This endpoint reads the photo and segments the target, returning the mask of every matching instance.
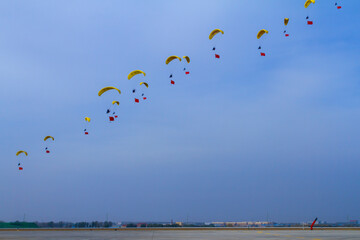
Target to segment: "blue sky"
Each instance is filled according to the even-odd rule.
[[[184,221],[188,215],[190,221],[232,221],[253,220],[296,221],[308,221],[317,216],[319,220],[336,221],[360,218],[359,192],[360,127],[359,34],[355,26],[360,20],[358,1],[338,1],[344,7],[337,11],[333,1],[318,1],[307,11],[303,8],[304,1],[198,1],[0,1],[0,105],[1,123],[0,214],[2,220],[17,220],[27,216],[27,220],[58,221],[104,220],[107,213],[112,221]],[[176,69],[176,86],[169,85],[169,66],[164,64],[168,55],[190,56],[190,77],[183,75],[181,63]],[[131,91],[142,78],[149,83],[146,102],[135,105]],[[222,59],[215,61],[208,35],[216,27],[226,32],[215,42]],[[105,112],[112,100],[120,100],[119,121],[109,124]],[[270,31],[262,43],[266,57],[259,57],[256,35],[262,27]],[[18,172],[16,152],[22,148],[30,154],[24,161],[24,171]],[[96,93],[104,86],[117,86],[124,94],[108,93],[99,98]],[[55,136],[50,155],[45,155],[43,138],[47,135]],[[128,81],[127,74],[134,69],[144,70],[148,76]],[[92,118],[89,137],[83,134],[85,115]],[[283,36],[283,21],[285,17],[291,18],[288,26],[289,38]],[[307,13],[314,20],[314,26],[306,26]]]

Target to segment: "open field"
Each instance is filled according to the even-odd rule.
[[[329,240],[348,239],[346,240],[360,239],[360,231],[354,230],[323,230],[315,231],[293,230],[279,230],[275,229],[271,230],[261,230],[257,229],[252,231],[246,230],[191,230],[175,230],[171,231],[155,230],[149,229],[145,231],[139,230],[128,230],[124,231],[106,230],[101,231],[87,230],[75,231],[77,230],[50,231],[28,231],[24,230],[18,231],[0,231],[0,239],[42,240],[49,239],[63,239],[67,240],[82,239],[94,240],[97,239],[112,240],[116,239],[129,240],[181,240],[185,239],[194,240],[237,240],[241,239],[248,240],[257,240],[276,239],[291,240],[295,239],[314,240]]]

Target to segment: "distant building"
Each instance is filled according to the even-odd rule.
[[[247,227],[248,226],[248,222],[237,222],[236,225],[238,227]]]
[[[235,227],[236,226],[236,222],[226,222],[225,225],[227,227]]]
[[[136,227],[139,228],[143,227],[147,227],[147,223],[137,223]]]
[[[224,227],[225,225],[225,223],[223,222],[212,222],[212,224],[216,227]]]
[[[214,222],[210,223],[212,224],[216,227],[263,227],[271,225],[273,225],[273,223],[267,222],[262,222],[258,221],[256,222]]]

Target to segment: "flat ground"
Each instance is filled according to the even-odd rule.
[[[154,231],[149,230],[145,231],[116,231],[112,230],[108,231],[89,231],[84,231],[0,231],[0,239],[42,240],[56,239],[67,240],[77,240],[81,239],[94,240],[113,240],[117,239],[126,240],[181,240],[187,239],[192,240],[265,240],[269,239],[276,240],[291,240],[299,239],[310,240],[334,240],[343,239],[349,240],[360,239],[360,231],[352,230],[321,230],[317,231],[283,230],[278,231],[276,230],[265,231],[261,230],[257,231],[241,230],[208,230],[196,231],[192,230]]]

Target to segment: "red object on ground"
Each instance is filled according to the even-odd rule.
[[[88,135],[88,132],[85,132],[85,135]]]
[[[23,170],[23,168],[21,167],[19,167],[19,170]]]
[[[341,6],[337,6],[337,9],[341,9]]]
[[[50,153],[50,151],[48,150],[46,150],[46,153]]]
[[[307,21],[308,26],[309,25],[313,25],[313,21]]]
[[[171,84],[175,84],[176,83],[172,80],[171,79]]]
[[[288,37],[289,35],[290,34],[285,34],[285,37]]]
[[[189,74],[191,72],[186,71],[188,72],[185,72],[185,74]]]
[[[139,99],[135,98],[135,102],[138,103],[139,103]]]
[[[215,58],[220,58],[220,55],[216,54],[215,53]]]
[[[144,97],[143,96],[143,100],[146,100],[148,98]]]
[[[261,56],[265,56],[265,53],[261,52],[260,54]]]
[[[118,118],[117,114],[116,116],[115,114],[115,118]]]
[[[109,121],[114,121],[114,117],[110,116],[109,119]]]
[[[315,218],[315,219],[311,225],[311,230],[313,230],[313,227],[317,220],[317,218]]]

